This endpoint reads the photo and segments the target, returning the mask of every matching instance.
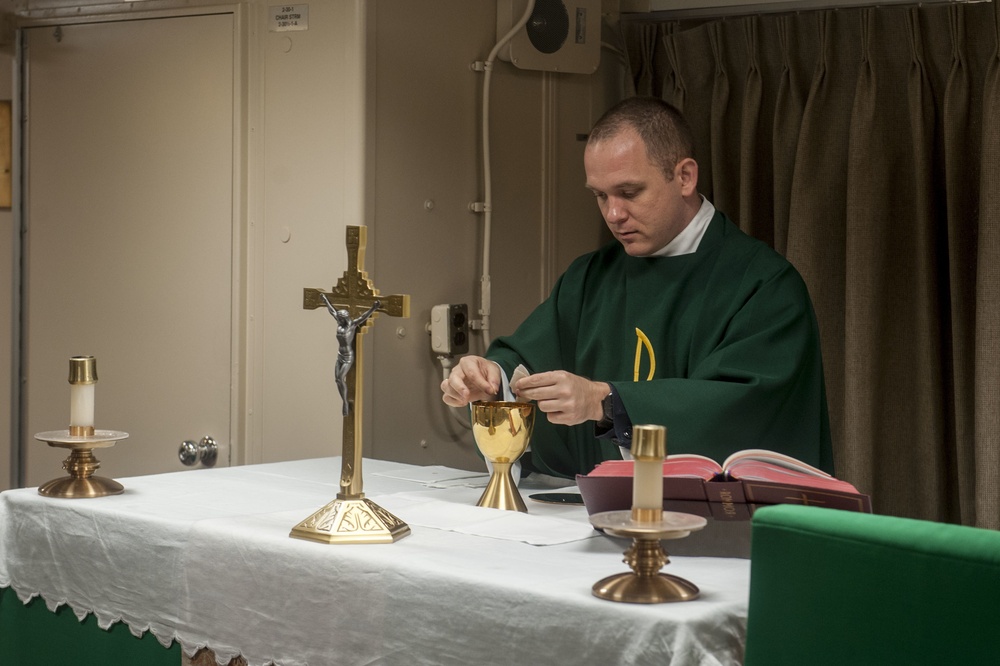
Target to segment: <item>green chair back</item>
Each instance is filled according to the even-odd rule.
[[[819,666],[1000,664],[1000,532],[948,524],[795,505],[779,505],[760,509],[753,515],[751,573],[745,666]]]

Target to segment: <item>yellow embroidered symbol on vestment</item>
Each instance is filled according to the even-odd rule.
[[[635,329],[637,337],[634,365],[634,377],[633,381],[639,381],[639,375],[643,346],[647,350],[649,357],[649,369],[646,381],[651,380],[654,375],[656,362],[655,361],[655,355],[651,344],[647,336],[638,327]]]

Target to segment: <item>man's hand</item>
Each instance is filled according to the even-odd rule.
[[[604,382],[597,382],[561,370],[533,374],[519,380],[510,386],[519,400],[535,400],[539,409],[546,414],[549,421],[555,424],[574,425],[590,420],[598,421],[603,417],[602,400],[610,391],[610,385]]]
[[[441,383],[442,397],[445,404],[454,407],[461,407],[478,400],[495,400],[500,390],[501,378],[501,372],[498,366],[493,362],[478,356],[467,355],[460,358],[458,364],[450,371],[448,378]]]

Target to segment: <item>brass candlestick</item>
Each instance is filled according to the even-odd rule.
[[[526,506],[518,491],[511,474],[511,467],[523,454],[528,445],[533,428],[535,415],[535,405],[531,403],[478,401],[472,404],[473,435],[479,449],[492,466],[491,478],[476,506],[527,512]]]
[[[111,479],[93,475],[101,464],[92,453],[94,448],[107,448],[128,437],[128,433],[111,430],[95,430],[94,425],[94,391],[97,380],[96,359],[92,356],[75,356],[70,359],[69,373],[70,393],[70,427],[65,430],[41,432],[35,435],[35,439],[47,442],[50,446],[71,449],[70,456],[64,460],[63,465],[69,476],[49,481],[38,488],[39,493],[45,496],[63,498],[88,498],[119,494],[125,490],[123,485]]]
[[[657,603],[692,600],[699,595],[698,587],[685,579],[659,571],[670,560],[660,542],[665,539],[676,539],[686,537],[693,531],[702,529],[708,522],[704,517],[683,513],[663,511],[663,462],[666,456],[666,428],[658,425],[637,425],[633,428],[632,455],[634,459],[633,480],[633,503],[630,511],[615,511],[598,513],[591,516],[590,521],[596,527],[611,535],[633,539],[632,545],[625,553],[624,560],[633,571],[607,577],[597,582],[592,589],[594,595],[607,600],[636,603]]]
[[[624,561],[633,571],[609,576],[595,583],[592,589],[594,595],[605,600],[635,603],[658,603],[693,600],[699,593],[698,587],[685,579],[670,574],[660,573],[660,569],[670,561],[661,544],[660,540],[682,538],[705,527],[707,519],[691,514],[663,511],[659,521],[634,521],[631,511],[611,511],[594,514],[590,518],[592,525],[610,535],[634,539],[631,547],[625,551]]]

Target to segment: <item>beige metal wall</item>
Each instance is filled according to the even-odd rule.
[[[248,363],[261,362],[255,397],[261,413],[250,415],[248,462],[339,454],[342,424],[333,373],[335,327],[326,312],[301,310],[302,287],[331,288],[345,269],[344,226],[354,224],[370,225],[366,269],[382,294],[409,293],[412,315],[407,321],[380,316],[366,339],[364,438],[367,456],[429,464],[478,467],[463,415],[449,412],[438,399],[441,368],[431,351],[426,327],[433,304],[466,302],[473,313],[479,305],[481,218],[469,212],[468,203],[482,199],[480,135],[482,76],[469,66],[486,58],[496,41],[496,0],[381,0],[310,5],[310,29],[304,33],[261,33],[263,97],[263,229],[259,249],[262,322],[249,322],[260,343]],[[611,56],[594,76],[545,74],[498,62],[493,77],[493,332],[508,333],[549,290],[553,279],[575,256],[598,245],[604,229],[591,196],[583,189],[582,144],[578,139],[621,88],[620,62]]]
[[[413,315],[406,322],[380,316],[366,343],[372,359],[367,363],[365,425],[366,454],[390,459],[469,466],[478,465],[467,430],[441,405],[437,387],[442,375],[425,330],[432,304],[467,303],[473,313],[479,304],[481,218],[468,212],[467,204],[482,198],[479,132],[482,78],[469,64],[485,58],[496,40],[496,0],[333,0],[308,4],[309,30],[275,33],[268,24],[268,0],[245,1],[244,45],[248,60],[243,193],[246,273],[245,360],[245,442],[234,442],[234,464],[333,455],[340,451],[342,421],[334,382],[335,328],[326,312],[301,310],[303,287],[331,288],[345,268],[344,226],[368,223],[370,245],[366,267],[382,293],[410,293]],[[599,244],[603,230],[591,197],[584,191],[579,138],[616,93],[618,62],[606,52],[601,72],[593,76],[544,74],[497,63],[492,98],[494,160],[493,333],[508,333],[548,290],[554,278],[574,256]],[[78,4],[87,12],[176,9],[192,2],[97,3],[86,0],[21,0],[17,10],[53,17],[74,15]],[[0,400],[11,383],[5,380],[14,318],[7,301],[0,303]],[[0,246],[0,294],[10,299],[9,246]],[[5,480],[6,451],[0,448],[0,484]],[[0,80],[0,98],[11,83]],[[0,224],[10,223],[0,210]]]
[[[259,22],[259,66],[251,71],[251,79],[260,85],[260,139],[251,169],[261,179],[255,190],[260,197],[252,209],[250,290],[253,301],[247,364],[251,372],[247,462],[264,462],[340,454],[342,421],[333,371],[337,348],[335,323],[326,311],[304,311],[301,293],[306,286],[330,290],[346,267],[345,226],[367,223],[363,207],[364,175],[364,142],[365,2],[361,0],[308,3],[308,31],[274,32],[266,22],[267,3],[261,1],[255,10]]]
[[[377,285],[387,293],[411,293],[411,318],[407,323],[381,318],[373,330],[373,385],[371,450],[376,457],[417,463],[479,468],[465,413],[444,407],[438,387],[443,373],[425,330],[434,304],[467,303],[472,317],[479,307],[483,217],[469,212],[468,203],[483,200],[481,126],[483,75],[470,69],[472,62],[485,60],[497,40],[495,0],[381,0],[373,4],[374,45],[369,72],[369,128],[373,135],[374,175],[371,181],[374,228],[373,272]],[[613,56],[596,75],[557,74],[520,70],[501,60],[495,63],[490,99],[493,202],[491,277],[493,286],[492,329],[494,336],[511,332],[549,290],[554,279],[578,254],[598,247],[604,228],[592,196],[584,188],[581,140],[620,86],[609,85],[621,67]],[[483,352],[474,335],[473,351]]]

